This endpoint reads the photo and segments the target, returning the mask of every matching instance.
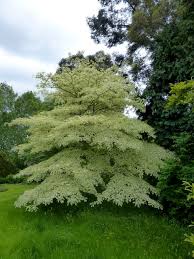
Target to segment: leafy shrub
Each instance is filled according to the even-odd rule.
[[[189,195],[188,195],[187,199],[190,200],[194,201],[194,183],[190,184],[187,182],[185,182],[186,189],[185,187],[185,189],[189,191]],[[185,241],[189,242],[194,248],[194,233],[190,234],[192,235],[186,235],[186,237]],[[194,227],[194,223],[193,221],[191,226],[190,224],[190,227]],[[194,259],[194,249],[192,252],[192,256]]]
[[[172,160],[168,161],[161,171],[158,185],[161,191],[161,201],[164,207],[165,212],[166,212],[171,216],[175,217],[180,220],[186,222],[190,222],[192,218],[194,207],[192,200],[188,200],[183,185],[183,181],[190,182],[194,182],[194,134],[193,130],[194,124],[194,81],[189,81],[187,82],[183,82],[173,85],[172,86],[169,98],[166,107],[167,111],[172,108],[177,110],[177,114],[178,113],[182,114],[179,118],[176,117],[172,118],[176,124],[177,129],[172,128],[170,132],[172,141],[171,149],[175,152],[176,158]],[[182,112],[184,109],[184,116]]]
[[[0,177],[4,178],[5,177],[11,174],[15,174],[17,171],[17,169],[11,159],[2,151],[0,151]]]
[[[8,175],[7,177],[0,177],[0,184],[6,184],[4,183],[11,184],[22,183],[24,180],[24,178],[16,178],[12,175]]]
[[[187,195],[183,185],[183,181],[192,181],[194,176],[194,161],[189,164],[183,165],[182,160],[178,159],[172,159],[167,161],[165,165],[162,169],[160,173],[158,186],[160,190],[160,200],[164,208],[164,210],[168,215],[186,223],[191,221],[193,216],[193,212],[194,208],[192,200],[187,200]]]

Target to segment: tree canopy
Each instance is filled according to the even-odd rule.
[[[147,55],[153,51],[156,38],[163,28],[173,20],[176,12],[177,1],[167,0],[161,0],[157,1],[153,0],[141,0],[137,1],[131,0],[99,0],[101,7],[97,15],[92,17],[88,18],[88,24],[91,30],[91,37],[97,43],[103,42],[109,47],[126,42],[128,43],[128,55],[126,56],[128,63],[132,65],[131,70],[135,79],[137,79],[148,76],[149,72],[149,68],[147,60]],[[145,53],[143,54],[142,48]]]
[[[69,55],[68,57],[64,58],[61,59],[58,65],[59,65],[57,72],[61,72],[63,68],[63,67],[67,67],[71,69],[73,69],[78,65],[80,61],[84,61],[93,62],[95,65],[97,69],[105,69],[109,68],[114,65],[113,64],[112,56],[108,54],[105,54],[104,51],[99,51],[92,55],[89,55],[85,56],[84,53],[79,51],[74,55]]]
[[[160,195],[162,203],[166,212],[172,216],[182,221],[191,221],[193,217],[194,204],[192,200],[186,200],[186,194],[183,184],[185,181],[190,183],[194,182],[194,160],[193,156],[194,152],[194,134],[193,130],[194,126],[194,97],[193,92],[194,88],[194,84],[193,80],[185,82],[181,82],[171,86],[170,95],[168,99],[165,108],[166,112],[174,110],[179,113],[178,118],[174,117],[171,121],[175,124],[171,126],[172,128],[171,138],[173,143],[171,149],[173,149],[176,155],[175,159],[170,159],[160,173],[159,186],[161,191]],[[177,129],[174,127],[178,125]]]
[[[12,116],[14,109],[14,105],[17,95],[13,90],[11,86],[6,83],[0,83],[0,124],[4,123],[3,122],[11,120],[13,118]]]
[[[35,93],[29,91],[24,93],[21,96],[14,92],[13,88],[9,85],[5,83],[0,83],[0,151],[6,153],[7,157],[11,158],[18,165],[16,166],[21,166],[16,153],[13,149],[17,145],[24,142],[27,136],[26,132],[25,127],[17,126],[13,127],[9,127],[8,124],[10,121],[18,117],[29,117],[37,113],[42,110],[47,110],[48,106],[45,101],[41,101],[39,97],[37,97]]]
[[[88,23],[91,29],[91,36],[97,42],[105,42],[109,47],[126,42],[128,43],[128,53],[124,58],[131,67],[131,71],[134,80],[142,80],[146,79],[146,88],[142,97],[146,99],[146,111],[140,117],[156,129],[158,141],[160,144],[168,147],[172,144],[168,136],[170,130],[167,126],[168,123],[171,128],[173,123],[171,118],[177,117],[176,110],[165,112],[164,106],[170,90],[170,84],[192,79],[193,75],[193,58],[194,26],[193,21],[194,5],[192,1],[182,0],[173,1],[169,0],[158,0],[160,1],[151,0],[135,1],[131,0],[127,1],[123,0],[100,0],[101,6],[98,15],[88,19]]]
[[[122,204],[131,202],[138,206],[146,204],[160,209],[160,204],[149,195],[153,194],[157,195],[157,190],[145,180],[146,175],[157,177],[159,166],[163,163],[163,159],[170,156],[165,150],[155,144],[150,140],[155,137],[152,128],[143,122],[126,117],[123,113],[125,106],[130,105],[140,108],[141,103],[135,95],[133,85],[128,82],[113,69],[99,70],[93,65],[85,62],[74,69],[64,68],[60,74],[48,75],[39,75],[41,87],[53,87],[57,106],[51,111],[43,112],[30,118],[17,119],[12,123],[28,126],[29,141],[19,147],[20,154],[27,152],[34,156],[42,154],[41,159],[20,172],[17,177],[26,176],[29,182],[38,182],[37,186],[31,190],[26,191],[16,202],[17,207],[25,206],[30,211],[36,210],[41,205],[47,205],[56,202],[62,203],[67,202],[68,205],[74,205],[87,201],[92,205],[99,204],[106,200],[121,206]],[[150,137],[149,141],[144,140],[144,134]]]
[[[156,130],[157,140],[159,144],[171,149],[173,144],[172,135],[180,129],[181,131],[184,126],[183,120],[186,120],[186,109],[182,106],[172,106],[171,109],[166,110],[165,108],[166,102],[170,92],[170,85],[183,81],[191,80],[193,76],[194,66],[193,60],[194,56],[193,45],[194,39],[194,22],[193,18],[194,12],[194,6],[191,2],[185,1],[180,1],[180,3],[175,21],[168,24],[163,29],[158,35],[155,40],[154,48],[151,56],[152,62],[152,70],[150,76],[143,94],[143,96],[146,100],[146,111],[139,117],[147,121]]]

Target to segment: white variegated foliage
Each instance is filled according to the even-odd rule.
[[[113,70],[99,71],[92,65],[84,63],[73,70],[64,69],[61,74],[49,75],[39,74],[42,88],[50,87],[54,88],[53,94],[58,105],[54,110],[41,113],[30,118],[17,119],[12,124],[24,125],[29,127],[29,132],[28,142],[18,147],[20,154],[28,152],[32,155],[41,154],[48,154],[43,160],[26,168],[19,173],[17,177],[26,176],[29,183],[37,182],[34,188],[25,192],[16,202],[17,207],[25,206],[28,210],[33,211],[43,204],[47,205],[57,201],[61,203],[66,202],[70,205],[74,205],[88,201],[88,196],[93,197],[92,206],[108,200],[120,206],[124,203],[132,203],[138,206],[146,204],[160,209],[160,204],[149,196],[152,194],[157,194],[157,190],[144,179],[148,174],[156,177],[160,166],[169,154],[162,148],[153,143],[142,140],[142,132],[151,137],[155,137],[152,128],[145,123],[133,118],[126,117],[123,113],[125,106],[132,106],[140,108],[143,104],[135,97],[133,86]]]

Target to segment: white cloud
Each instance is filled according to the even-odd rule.
[[[90,33],[85,19],[98,11],[98,4],[97,0],[82,0],[84,1],[74,0],[69,1],[61,0],[7,0],[0,4],[0,24],[1,38],[0,45],[12,52],[17,52],[17,54],[36,57],[55,62],[65,53],[78,51],[79,49],[92,50],[99,49],[90,38]]]
[[[5,81],[13,86],[14,89],[18,92],[23,92],[27,90],[28,89],[34,89],[36,84],[35,80],[33,78],[36,74],[38,72],[42,71],[53,72],[55,71],[57,66],[53,64],[45,63],[35,59],[19,56],[18,56],[7,51],[1,48],[0,49],[0,81]]]
[[[13,54],[1,48],[0,49],[0,58],[1,56],[0,63],[0,69],[6,69],[10,68],[12,70],[13,68],[17,66],[18,69],[23,71],[25,73],[23,74],[28,73],[28,71],[36,70],[45,69],[53,71],[56,69],[56,65],[55,67],[52,63],[43,63],[41,62],[37,59],[28,58],[20,56],[18,56],[15,54]]]
[[[49,71],[55,69],[61,58],[67,56],[69,52],[73,54],[82,49],[86,54],[93,53],[101,49],[109,51],[103,45],[96,45],[90,37],[90,31],[86,21],[86,18],[96,14],[100,5],[97,0],[22,0],[7,0],[5,1],[0,1],[0,31],[1,35],[0,44],[0,81],[4,81],[11,82],[16,89],[21,92],[25,90],[32,89],[35,84],[31,77],[41,70]]]

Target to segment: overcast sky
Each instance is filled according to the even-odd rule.
[[[70,53],[75,54],[78,50],[85,51],[85,54],[93,53],[102,49],[106,51],[105,47],[101,45],[97,45],[91,40],[89,27],[86,22],[86,18],[97,13],[100,6],[97,0],[0,0],[0,82],[6,82],[12,85],[17,92],[21,93],[27,90],[34,90],[36,85],[36,80],[32,77],[39,71],[54,72],[60,59],[66,56]]]

